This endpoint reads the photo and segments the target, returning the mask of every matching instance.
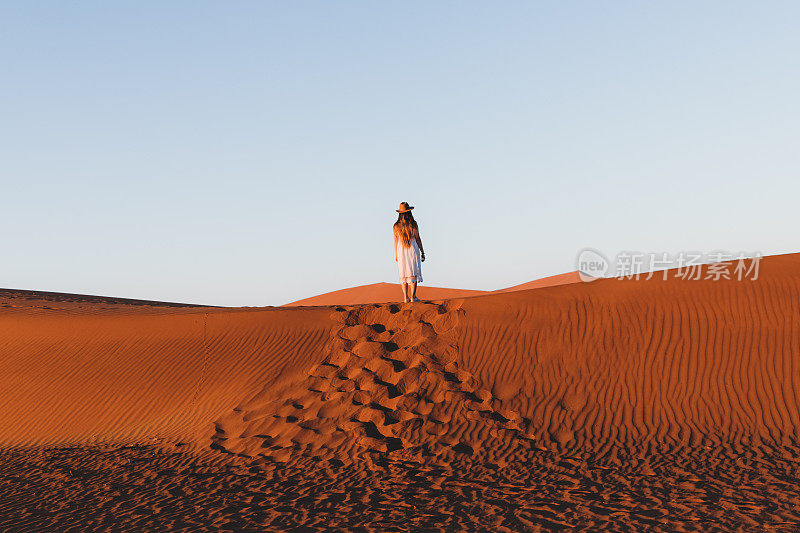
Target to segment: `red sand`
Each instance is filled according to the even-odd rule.
[[[162,304],[0,293],[1,346],[0,411],[0,530],[264,530],[322,530],[629,531],[795,531],[800,529],[800,408],[800,253],[763,259],[758,281],[602,280],[420,303],[245,309],[186,307]]]

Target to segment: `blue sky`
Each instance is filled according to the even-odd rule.
[[[588,245],[611,255],[623,250],[676,253],[685,250],[759,251],[768,254],[798,251],[796,204],[800,195],[800,63],[799,3],[791,2],[216,2],[52,2],[0,3],[0,177],[4,194],[1,286],[223,305],[275,305],[338,288],[397,279],[390,227],[400,200],[415,204],[427,255],[424,271],[426,285],[494,289],[573,270],[577,251]]]

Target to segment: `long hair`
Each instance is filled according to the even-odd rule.
[[[397,221],[393,224],[393,233],[403,245],[404,247],[409,248],[413,239],[414,241],[419,235],[418,226],[410,210],[405,212],[399,213]]]

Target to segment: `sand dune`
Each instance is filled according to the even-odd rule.
[[[0,289],[0,308],[8,309],[15,307],[21,307],[31,310],[36,308],[49,309],[87,309],[92,310],[135,306],[142,307],[199,307],[198,305],[182,303],[154,301],[124,298],[66,293],[12,289]]]
[[[354,305],[374,303],[384,303],[397,302],[401,293],[399,284],[389,283],[377,283],[333,291],[289,303],[284,306],[313,306]],[[493,291],[471,290],[436,287],[419,284],[418,289],[418,297],[423,300],[434,300],[460,298],[476,296],[493,292],[510,292],[580,282],[577,271],[543,278],[506,288]]]
[[[397,286],[366,286],[299,301],[285,308],[229,309],[97,301],[62,302],[1,294],[2,372],[0,376],[0,463],[0,529],[93,529],[115,524],[116,529],[255,530],[327,529],[525,531],[558,530],[741,531],[792,531],[800,528],[800,446],[800,373],[800,253],[763,259],[757,281],[599,280],[590,284],[574,283],[573,275],[486,294],[451,294],[445,299],[412,304],[361,304],[353,300],[376,297]]]
[[[551,276],[534,280],[529,282],[494,291],[492,292],[510,292],[562,285],[581,282],[578,272],[570,272],[567,273]]]
[[[401,291],[399,284],[387,283],[377,283],[359,286],[326,293],[296,301],[284,306],[321,306],[344,305],[358,305],[362,304],[395,302],[400,299]],[[420,299],[427,300],[446,299],[473,296],[487,293],[486,291],[470,290],[424,286],[419,284],[417,294]]]

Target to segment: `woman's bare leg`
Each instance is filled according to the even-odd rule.
[[[401,284],[401,289],[403,293],[403,301],[405,302],[409,302],[410,300],[409,296],[408,295],[408,284],[404,282],[402,283]]]
[[[414,281],[410,283],[410,301],[417,301],[416,294],[417,285],[416,281]]]

